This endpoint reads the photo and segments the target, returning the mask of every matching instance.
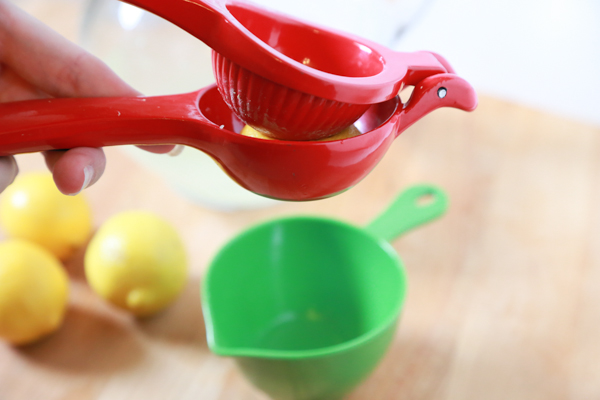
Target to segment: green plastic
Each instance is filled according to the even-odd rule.
[[[215,354],[235,357],[244,374],[259,388],[276,400],[329,400],[341,398],[371,373],[385,353],[393,337],[406,294],[406,277],[403,265],[389,241],[409,230],[441,216],[447,208],[447,198],[440,189],[429,185],[417,185],[403,192],[388,209],[365,228],[322,217],[293,217],[278,219],[255,226],[232,240],[219,252],[211,264],[203,282],[202,297],[208,344]]]

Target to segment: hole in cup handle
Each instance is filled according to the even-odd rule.
[[[384,211],[364,228],[371,233],[387,241],[391,241],[398,237],[402,234],[436,219],[444,214],[448,206],[448,200],[446,194],[439,188],[435,186],[427,184],[416,184],[401,192],[385,211]]]
[[[415,205],[420,208],[431,206],[432,204],[438,200],[435,193],[431,192],[423,194],[415,200]]]

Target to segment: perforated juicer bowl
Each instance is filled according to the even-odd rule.
[[[260,76],[223,57],[218,53],[213,51],[213,69],[218,87],[223,99],[232,111],[244,122],[269,137],[286,140],[315,140],[330,136],[353,124],[371,106],[367,104],[353,104],[330,100],[305,93],[276,83]]]
[[[213,70],[219,90],[224,100],[242,121],[258,130],[267,136],[288,140],[315,140],[332,135],[351,125],[369,108],[370,104],[356,104],[328,99],[310,94],[305,91],[292,89],[289,82],[283,85],[261,76],[213,51]],[[226,8],[240,23],[259,39],[295,62],[318,71],[341,76],[361,77],[374,75],[382,71],[380,57],[375,53],[368,53],[346,38],[327,31],[319,30],[312,26],[298,23],[281,16],[276,21],[250,8],[231,5]],[[331,53],[332,48],[337,54]]]

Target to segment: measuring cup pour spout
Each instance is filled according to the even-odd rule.
[[[340,399],[372,372],[384,355],[393,337],[406,294],[406,277],[404,268],[394,249],[388,241],[409,230],[440,217],[447,208],[447,198],[441,190],[431,185],[416,185],[403,192],[388,209],[364,229],[335,220],[319,217],[291,217],[273,220],[254,227],[234,238],[214,258],[203,281],[202,300],[209,348],[217,354],[234,357],[249,380],[276,400],[329,400]]]

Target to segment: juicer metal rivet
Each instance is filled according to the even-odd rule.
[[[443,87],[442,87],[438,89],[437,93],[439,98],[443,99],[447,94],[447,89]]]

